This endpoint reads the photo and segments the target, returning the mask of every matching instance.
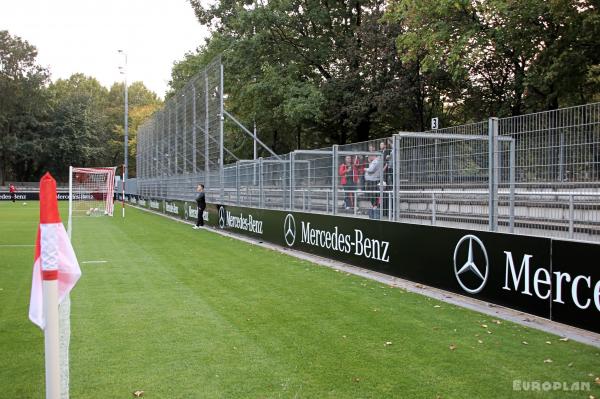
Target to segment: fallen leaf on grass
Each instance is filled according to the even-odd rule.
[[[503,323],[499,320],[493,319],[492,322],[499,325]]]
[[[434,308],[441,308],[441,306],[439,305],[434,305]]]
[[[568,337],[562,337],[564,338],[560,338],[559,341],[567,342],[569,339]]]
[[[568,364],[568,367],[572,367],[573,365],[572,361],[571,363]]]
[[[481,327],[486,328],[487,328],[489,327],[485,324],[481,324]]]
[[[453,351],[457,348],[456,345],[452,344],[449,346],[449,349]]]
[[[550,345],[551,343],[551,341],[546,341],[545,343]]]
[[[393,345],[392,344],[392,342],[390,341],[386,341],[384,345],[385,346]]]
[[[478,340],[479,345],[480,344],[483,344],[483,341],[482,340]]]
[[[133,392],[132,391],[133,396],[137,398],[139,397],[143,397],[144,393],[144,391],[142,390],[137,390]]]
[[[490,330],[486,331],[488,334],[492,334],[492,331],[488,331]]]
[[[355,377],[354,376],[353,381],[359,383],[357,382],[361,382],[360,381],[359,377]]]
[[[527,345],[528,345],[528,342],[526,341],[522,341],[522,344]]]
[[[594,381],[596,383],[594,384],[600,385],[600,377],[596,377]]]
[[[546,359],[545,358],[544,363],[552,363],[553,362],[552,359],[548,359],[550,358]]]

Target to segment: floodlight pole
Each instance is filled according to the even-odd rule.
[[[127,70],[127,54],[122,49],[117,51],[125,56],[125,63],[121,73],[124,75],[124,137],[124,172],[123,185],[127,177],[128,161],[128,93]]]

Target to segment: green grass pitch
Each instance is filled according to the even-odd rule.
[[[70,376],[72,398],[132,398],[132,390],[145,390],[144,398],[578,398],[600,397],[600,386],[594,383],[600,372],[600,350],[505,321],[494,321],[491,317],[271,251],[206,231],[194,231],[190,226],[130,208],[124,221],[117,207],[114,217],[76,217],[72,240],[84,274],[72,293]],[[43,333],[27,319],[34,247],[34,242],[38,220],[38,204],[0,202],[0,398],[44,398]],[[590,383],[590,391],[513,391],[513,380],[545,382]],[[61,203],[62,215],[66,221],[66,203]]]

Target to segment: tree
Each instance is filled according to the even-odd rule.
[[[38,134],[44,127],[44,120],[47,110],[47,98],[44,91],[44,86],[48,80],[48,71],[36,63],[37,51],[35,47],[18,37],[10,35],[8,31],[0,31],[0,94],[0,150],[0,182],[3,186],[6,179],[11,178],[15,180],[28,180],[39,171],[39,157],[42,147],[38,139]]]
[[[162,102],[155,93],[151,91],[140,81],[132,82],[128,87],[128,177],[136,177],[136,156],[137,130],[140,125],[162,105]],[[114,83],[111,87],[108,94],[108,107],[106,111],[107,122],[109,126],[109,133],[104,145],[105,153],[104,163],[107,165],[119,165],[123,163],[124,123],[124,83]]]
[[[525,0],[519,1],[501,0],[477,1],[467,0],[393,0],[386,17],[403,25],[403,32],[397,39],[401,59],[405,62],[417,63],[421,74],[446,75],[448,86],[458,88],[454,96],[444,98],[444,103],[452,107],[461,107],[467,112],[465,119],[482,119],[488,116],[519,115],[526,111],[536,111],[588,101],[591,97],[582,90],[591,66],[598,64],[599,24],[597,9],[588,1],[555,0],[551,1]]]
[[[82,74],[75,74],[67,79],[59,79],[47,88],[50,95],[51,110],[49,114],[49,126],[43,137],[45,143],[44,162],[47,166],[53,169],[58,177],[67,178],[69,165],[85,166],[101,166],[106,156],[105,144],[110,136],[110,129],[106,115],[108,104],[108,90],[102,86],[96,79]]]
[[[214,54],[223,48],[227,77],[226,81],[227,106],[248,122],[256,119],[262,139],[278,151],[285,151],[304,145],[311,147],[364,140],[390,134],[400,122],[397,118],[390,117],[390,113],[405,113],[406,93],[410,88],[410,72],[399,60],[395,44],[399,25],[380,22],[384,11],[384,1],[371,0],[342,2],[294,0],[267,2],[220,1],[206,8],[198,1],[191,0],[192,5],[200,22],[211,26],[213,35],[204,47],[199,48],[196,58],[189,55],[174,68],[172,87],[182,87],[178,80],[191,75],[182,73],[206,64],[206,54]]]

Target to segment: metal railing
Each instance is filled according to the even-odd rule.
[[[206,182],[209,201],[258,208],[291,210],[471,229],[556,237],[595,242],[600,242],[600,102],[581,106],[509,118],[492,118],[482,122],[425,132],[402,132],[388,138],[312,150],[297,150],[288,154],[253,160],[238,160],[219,169],[200,173],[182,170],[170,175],[150,174],[138,179],[138,194],[147,197],[192,200],[196,183]]]

